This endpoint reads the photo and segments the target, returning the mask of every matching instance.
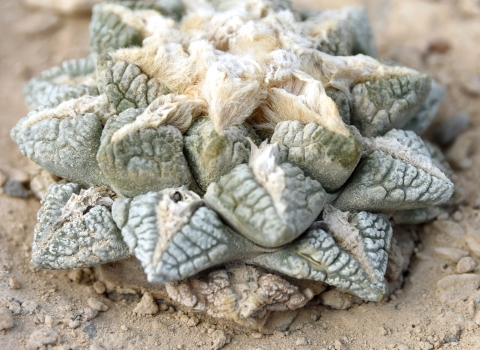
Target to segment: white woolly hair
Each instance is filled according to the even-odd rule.
[[[208,70],[202,86],[202,93],[209,106],[209,116],[213,123],[217,133],[223,134],[226,127],[233,125],[240,125],[249,117],[258,106],[266,94],[259,81],[263,80],[262,72],[258,64],[253,60],[246,58],[242,58],[228,54],[224,54],[218,57],[219,61],[213,64]]]
[[[360,54],[353,56],[334,56],[315,50],[311,49],[304,51],[300,58],[301,66],[301,70],[309,74],[315,79],[322,81],[325,87],[333,87],[344,92],[348,96],[350,96],[351,88],[359,83],[389,77],[393,77],[411,74],[420,74],[416,71],[407,67],[389,66],[383,64],[371,57]]]
[[[285,182],[285,174],[281,167],[279,166],[281,162],[279,149],[277,144],[268,144],[266,140],[258,147],[249,139],[251,147],[251,152],[248,165],[251,168],[256,180],[261,186],[267,190],[273,201],[274,206],[278,214],[282,215],[286,209],[286,205],[281,200],[286,185]]]
[[[29,118],[22,125],[22,127],[29,127],[43,120],[55,118],[56,119],[65,119],[72,118],[78,115],[90,113],[95,113],[102,123],[105,124],[109,117],[116,113],[111,107],[106,95],[103,94],[98,96],[83,96],[79,98],[65,101],[61,103],[57,106],[52,108],[48,108],[40,111],[34,111],[29,114]]]
[[[205,33],[205,37],[214,44],[217,49],[224,51],[229,51],[229,40],[246,24],[249,19],[248,14],[244,11],[227,11],[225,12],[216,13],[208,19],[209,20],[202,23],[199,29]]]
[[[196,85],[204,79],[207,70],[216,60],[216,51],[212,44],[204,40],[191,42],[186,51],[181,43],[169,43],[159,46],[153,44],[139,49],[124,49],[116,51],[112,54],[117,60],[121,60],[138,65],[147,76],[155,78],[171,92],[179,94],[188,94],[195,98],[200,95]]]
[[[347,136],[350,132],[343,122],[339,114],[338,109],[334,101],[326,95],[323,84],[302,72],[298,71],[293,73],[292,79],[279,88],[270,88],[265,104],[261,106],[266,122],[255,127],[262,129],[273,130],[280,121],[297,120],[303,124],[307,124],[313,122],[324,127],[329,130],[336,133]]]
[[[111,142],[115,142],[123,138],[130,133],[146,128],[156,128],[162,125],[171,125],[177,128],[183,133],[190,127],[195,119],[206,113],[206,105],[204,101],[199,99],[191,99],[185,95],[168,94],[160,96],[156,99],[132,122],[123,126],[112,135]]]
[[[241,124],[248,120],[257,129],[273,130],[276,124],[284,120],[297,120],[305,124],[314,122],[336,133],[346,135],[351,133],[343,123],[333,100],[326,95],[325,88],[332,87],[342,91],[350,98],[352,86],[369,80],[418,73],[408,68],[387,66],[370,57],[362,55],[343,57],[331,56],[315,49],[318,40],[328,39],[328,32],[337,26],[347,26],[337,21],[347,22],[352,10],[318,14],[315,18],[302,22],[298,20],[290,9],[289,0],[231,0],[187,1],[187,7],[196,11],[186,15],[179,25],[161,16],[142,16],[142,26],[153,33],[143,43],[143,47],[116,50],[111,55],[117,59],[138,65],[146,75],[157,80],[168,92],[186,96],[191,100],[203,99],[208,104],[208,113],[218,133],[222,134],[227,126]],[[124,18],[129,18],[131,10],[120,10],[121,6],[111,5],[114,11],[125,11]]]
[[[266,60],[266,64],[268,68],[265,79],[265,84],[270,87],[276,87],[280,86],[288,81],[292,79],[294,72],[298,70],[300,66],[300,62],[298,57],[292,50],[286,49],[277,49],[268,54]]]
[[[229,52],[235,55],[242,56],[250,56],[258,62],[261,63],[265,62],[269,53],[279,48],[280,44],[274,28],[262,22],[249,21],[236,32],[231,38],[229,42]]]

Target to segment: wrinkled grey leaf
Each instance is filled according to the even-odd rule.
[[[290,242],[296,238],[308,228],[321,211],[327,200],[325,192],[317,181],[305,176],[301,170],[289,163],[284,163],[277,166],[274,176],[267,178],[262,185],[258,175],[246,164],[240,164],[216,183],[212,183],[208,188],[204,198],[208,205],[215,210],[233,227],[247,238],[264,247],[277,247]],[[262,164],[272,164],[267,161],[260,160]]]
[[[86,95],[95,96],[99,94],[96,84],[95,77],[95,65],[94,60],[90,57],[82,59],[77,59],[64,61],[61,65],[50,68],[28,82],[25,86],[23,90],[27,107],[31,110],[41,107],[46,108],[55,107],[64,101],[80,97]]]
[[[248,136],[258,144],[258,138],[253,131],[247,125],[230,126],[224,131],[224,135],[218,134],[215,130],[212,121],[204,118],[196,121],[186,133],[184,137],[184,148],[185,156],[195,179],[201,190],[205,192],[210,183],[218,181],[220,177],[228,173],[236,166],[243,163],[247,163],[250,155],[250,145],[247,139]]]
[[[129,21],[123,19],[122,14],[127,16],[134,11],[125,6],[119,4],[106,3],[93,6],[92,19],[90,23],[90,48],[93,53],[102,54],[112,50],[126,47],[142,45],[143,35],[139,29],[129,25]]]
[[[121,113],[129,108],[145,108],[151,103],[160,95],[166,94],[167,90],[158,83],[156,79],[151,79],[146,75],[142,71],[137,65],[131,64],[124,61],[117,61],[107,54],[98,57],[97,62],[98,85],[101,92],[106,94],[112,106],[116,109],[117,113]]]
[[[89,267],[127,258],[129,257],[128,248],[122,239],[121,234],[112,217],[110,209],[112,202],[105,190],[92,188],[83,191],[78,184],[67,183],[69,184],[53,184],[44,199],[44,203],[37,215],[38,223],[35,228],[34,235],[34,242],[32,248],[32,264],[37,267],[55,269],[69,269]]]
[[[429,152],[422,140],[413,131],[392,130],[383,137],[378,137],[373,140],[372,152],[365,159],[361,161],[340,195],[334,203],[334,206],[344,211],[366,210],[371,211],[383,211],[409,209],[415,209],[445,203],[452,195],[454,188],[453,184],[447,177],[433,162]]]
[[[383,277],[377,276],[377,272],[385,271],[387,257],[385,250],[389,244],[389,240],[391,236],[391,229],[387,220],[377,220],[367,213],[361,214],[353,220],[356,229],[361,233],[359,244],[368,249],[364,250],[369,258],[362,260],[371,270],[375,271],[375,279],[373,280],[362,264],[347,251],[339,246],[331,235],[322,229],[313,227],[297,242],[285,249],[274,253],[260,255],[251,261],[253,263],[274,270],[299,279],[308,279],[326,283],[366,300],[376,301],[380,300],[385,292],[385,283]],[[330,231],[334,231],[338,227],[330,227]],[[380,223],[380,227],[375,226]]]
[[[409,73],[396,76],[390,76],[384,77],[358,84],[352,89],[353,101],[351,120],[353,125],[357,127],[363,136],[370,137],[382,135],[392,129],[401,128],[411,119],[420,108],[426,99],[430,91],[431,85],[431,81],[429,77],[423,74],[417,73]]]
[[[303,125],[297,121],[287,121],[278,123],[270,142],[278,144],[284,161],[291,163],[301,168],[306,175],[319,182],[326,191],[331,192],[338,190],[347,180],[354,170],[360,159],[361,154],[363,150],[363,146],[359,138],[353,132],[347,137],[328,130],[324,127],[313,123],[307,125]]]
[[[208,268],[228,261],[247,257],[259,251],[255,246],[233,232],[221,222],[215,212],[203,206],[200,198],[195,193],[180,189],[167,189],[159,193],[152,192],[130,199],[120,199],[115,202],[113,207],[114,219],[122,229],[122,233],[131,251],[140,260],[150,282],[167,282],[180,280],[191,276]]]
[[[96,98],[84,98],[67,101],[52,109],[31,112],[25,117],[20,120],[11,132],[12,139],[17,143],[22,153],[51,173],[62,178],[83,184],[106,184],[104,176],[97,163],[96,154],[100,144],[100,136],[102,132],[102,121],[106,115],[101,97]]]
[[[125,135],[117,136],[116,132],[123,126],[133,122],[144,111],[140,109],[129,109],[119,115],[111,117],[105,126],[101,139],[101,143],[97,157],[98,163],[108,181],[109,185],[118,193],[124,196],[131,197],[151,191],[158,191],[166,188],[187,185],[196,187],[183,153],[183,137],[179,130],[169,125],[162,125],[156,128],[147,127],[132,131]]]

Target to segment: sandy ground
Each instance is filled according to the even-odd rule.
[[[456,170],[463,193],[460,203],[434,223],[410,229],[419,240],[403,288],[386,301],[351,306],[348,310],[336,310],[323,306],[309,307],[302,312],[303,321],[294,322],[288,331],[265,335],[202,319],[169,309],[152,316],[138,316],[132,313],[138,301],[113,301],[94,290],[92,277],[86,272],[81,275],[59,271],[37,270],[29,265],[30,248],[39,202],[32,195],[27,199],[10,197],[0,189],[0,330],[13,316],[13,328],[0,331],[0,349],[203,349],[220,348],[224,335],[229,342],[223,349],[336,349],[480,349],[480,308],[475,301],[480,283],[480,243],[480,103],[480,2],[473,0],[371,0],[365,2],[377,36],[380,56],[398,61],[431,75],[445,86],[448,92],[435,123],[427,135],[433,138],[441,122],[452,121],[456,113],[464,111],[470,113],[471,121],[469,129],[444,148]],[[19,151],[8,135],[10,130],[27,111],[23,104],[22,85],[31,77],[65,59],[83,57],[88,54],[88,17],[60,17],[49,12],[27,9],[17,0],[0,0],[0,171],[9,177],[26,182],[37,169]],[[362,4],[362,1],[338,1],[298,0],[297,5],[302,8],[326,8],[349,4]],[[89,297],[108,305],[108,310],[89,320],[84,319],[90,310]],[[72,322],[83,312],[82,321]]]

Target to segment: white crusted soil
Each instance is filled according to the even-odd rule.
[[[242,330],[199,315],[186,314],[159,300],[165,291],[151,296],[158,301],[158,312],[150,315],[155,309],[149,297],[143,297],[146,286],[135,280],[137,287],[113,285],[107,281],[99,282],[90,270],[59,271],[37,270],[29,265],[30,250],[39,202],[33,195],[26,199],[8,197],[0,188],[0,324],[0,343],[4,349],[35,349],[40,347],[62,349],[220,349],[345,349],[445,349],[468,350],[477,349],[480,342],[480,297],[475,298],[479,292],[480,267],[480,212],[472,208],[480,206],[480,129],[480,110],[469,83],[474,76],[479,77],[480,50],[478,46],[480,12],[476,1],[372,0],[298,0],[297,4],[306,9],[314,6],[328,8],[351,4],[366,4],[376,33],[380,56],[392,59],[429,74],[447,88],[446,100],[440,108],[438,122],[446,120],[458,111],[470,112],[472,124],[468,131],[459,137],[448,153],[453,164],[462,169],[457,175],[464,186],[465,205],[455,212],[414,231],[419,240],[404,286],[387,300],[377,303],[360,304],[356,299],[332,292],[325,293],[319,302],[344,310],[336,310],[324,305],[311,305],[300,311],[288,311],[271,319],[265,326],[272,335]],[[3,0],[0,5],[0,32],[5,33],[0,43],[0,111],[0,172],[15,179],[19,171],[25,174],[21,181],[27,182],[39,171],[20,152],[9,136],[10,130],[26,112],[21,92],[22,86],[29,78],[65,59],[85,57],[88,53],[88,17],[62,18],[59,26],[47,33],[24,34],[30,16],[52,16],[42,12],[29,12],[19,0]],[[392,254],[396,262],[390,265],[387,275],[396,276],[402,261],[402,250],[408,250],[408,245],[399,245]],[[92,305],[99,309],[109,309],[99,313]],[[315,294],[324,292],[319,286]],[[447,53],[438,53],[448,46]],[[313,286],[301,285],[302,290]]]

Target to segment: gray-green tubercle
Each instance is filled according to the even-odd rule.
[[[234,261],[261,267],[273,273],[325,283],[367,300],[380,300],[385,292],[385,274],[392,235],[391,218],[394,223],[417,224],[436,218],[450,203],[454,187],[449,177],[453,173],[438,148],[417,136],[427,129],[443,97],[443,88],[426,75],[400,65],[375,59],[376,49],[364,9],[356,7],[304,15],[293,10],[288,1],[261,0],[252,7],[243,0],[205,2],[206,11],[180,18],[181,5],[166,9],[138,2],[112,2],[96,5],[90,29],[91,57],[66,62],[45,72],[27,84],[24,93],[30,111],[10,132],[23,154],[64,181],[51,187],[39,211],[31,260],[36,267],[56,269],[82,268],[135,256],[141,262],[149,281],[167,283],[188,279]],[[217,26],[230,20],[239,21],[236,29]]]

